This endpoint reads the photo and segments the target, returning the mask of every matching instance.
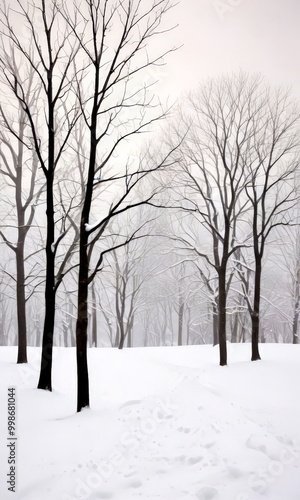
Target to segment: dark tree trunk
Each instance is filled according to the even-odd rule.
[[[78,305],[76,327],[76,347],[77,369],[77,412],[86,407],[89,407],[89,383],[87,359],[87,342],[88,320],[88,293],[89,277],[88,234],[86,227],[89,221],[93,192],[93,183],[96,159],[97,143],[96,131],[97,127],[97,108],[99,81],[99,67],[95,67],[95,74],[96,80],[93,109],[91,118],[90,137],[90,148],[88,177],[86,187],[85,198],[81,216],[79,247],[79,266],[78,289]]]
[[[125,337],[121,332],[119,345],[118,347],[119,349],[123,349],[125,340]]]
[[[17,165],[16,174],[16,188],[15,195],[17,212],[18,230],[18,240],[15,251],[16,261],[16,276],[17,280],[16,285],[17,312],[18,334],[18,350],[17,363],[27,363],[27,337],[26,314],[25,276],[24,253],[26,236],[28,232],[31,222],[28,227],[25,223],[25,209],[22,202],[23,193],[22,192],[23,157],[23,146],[22,142],[24,134],[24,124],[20,123],[20,141],[18,147]]]
[[[24,257],[24,238],[20,234],[19,230],[19,239],[17,247],[16,256],[17,278],[17,309],[18,331],[18,352],[17,363],[27,363],[27,338],[26,315],[26,309],[25,286],[25,280]]]
[[[42,353],[40,375],[38,384],[38,388],[40,389],[52,391],[52,367],[53,345],[54,324],[55,318],[55,292],[54,287],[55,283],[54,276],[55,269],[54,268],[54,254],[51,248],[47,244],[46,253],[46,277],[45,300],[45,316],[42,341]],[[54,220],[53,222],[53,230],[54,228]]]
[[[253,361],[260,360],[259,347],[259,334],[260,312],[260,303],[261,281],[261,260],[259,255],[256,258],[255,272],[254,295],[254,300],[253,309],[251,317],[252,323],[252,355],[251,360]]]
[[[80,412],[82,408],[89,407],[89,385],[87,359],[87,338],[88,316],[88,264],[87,245],[88,237],[85,228],[83,218],[81,226],[80,249],[79,283],[78,292],[78,308],[76,328],[76,347],[77,369],[77,412]]]
[[[54,211],[53,188],[55,160],[55,138],[54,115],[54,105],[52,101],[52,76],[49,74],[48,101],[48,169],[46,174],[47,186],[46,190],[47,194],[46,202],[47,206],[46,212],[47,222],[46,260],[46,275],[45,298],[45,316],[43,332],[41,365],[40,376],[37,388],[52,391],[52,366],[53,344],[55,313],[55,297],[56,293],[55,286],[55,253],[53,248],[55,232]]]
[[[220,362],[220,366],[224,366],[227,365],[227,356],[226,333],[226,304],[227,300],[226,283],[226,265],[224,265],[219,268],[218,273],[219,298],[218,305],[218,326],[219,342]]]
[[[219,341],[218,330],[218,308],[216,304],[214,302],[213,305],[212,319],[213,323],[213,346],[214,346],[218,345]]]

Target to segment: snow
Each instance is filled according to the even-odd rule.
[[[29,365],[15,365],[16,347],[0,347],[1,406],[0,419],[1,450],[0,455],[0,499],[13,498],[17,500],[98,500],[102,499],[125,500],[300,500],[300,400],[299,396],[300,364],[300,346],[261,344],[262,361],[250,362],[250,344],[229,345],[228,350],[229,367],[218,367],[218,348],[207,346],[119,349],[89,349],[91,408],[76,414],[76,369],[74,348],[54,348],[53,393],[36,390],[40,358],[40,348],[29,348]],[[7,422],[7,388],[11,386],[16,386],[17,426],[17,493],[7,491],[6,476],[8,471]]]
[[[85,230],[86,232],[90,232],[92,231],[101,223],[102,219],[101,220],[96,222],[97,223],[91,224],[85,223]]]

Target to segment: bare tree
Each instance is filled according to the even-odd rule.
[[[290,329],[292,344],[300,344],[299,335],[300,307],[300,231],[299,224],[294,224],[296,225],[285,232],[284,239],[282,239],[281,244],[277,246],[279,252],[277,266],[288,276],[287,295],[286,299],[287,307],[285,308],[286,322]],[[293,214],[293,216],[295,221],[299,222],[299,198]],[[275,241],[279,241],[281,234],[275,229],[273,237],[274,236]],[[281,289],[280,298],[280,302],[282,306],[283,295]],[[288,304],[292,308],[289,310]]]
[[[32,292],[26,294],[26,278],[25,261],[38,252],[38,250],[31,255],[25,255],[25,244],[28,233],[33,223],[37,203],[44,187],[38,179],[38,164],[37,157],[30,147],[30,140],[27,135],[30,134],[28,120],[25,112],[20,103],[17,101],[16,114],[9,114],[2,104],[0,108],[1,125],[0,138],[1,142],[0,151],[0,173],[6,181],[6,187],[9,191],[8,196],[11,200],[10,188],[13,188],[13,218],[16,217],[16,243],[13,242],[11,237],[5,235],[5,229],[0,230],[0,235],[9,248],[14,252],[16,264],[16,293],[18,336],[18,348],[17,363],[27,363],[27,335],[26,312],[26,303]],[[32,93],[33,73],[32,68],[29,75],[28,92],[27,98],[31,106],[35,94]],[[11,235],[13,224],[8,225],[8,216],[5,225]],[[16,74],[20,78],[17,67],[15,68]],[[14,109],[12,105],[9,109]]]
[[[293,204],[294,192],[293,176],[298,164],[299,142],[296,127],[299,113],[286,92],[278,91],[273,93],[263,84],[261,76],[250,77],[246,74],[241,73],[232,77],[227,77],[202,85],[199,91],[189,96],[186,106],[191,105],[190,122],[182,112],[181,123],[186,123],[188,127],[182,149],[182,160],[181,169],[184,174],[185,190],[178,179],[178,194],[183,197],[182,208],[192,214],[194,219],[208,231],[212,239],[212,250],[210,254],[205,251],[206,241],[194,243],[189,230],[181,240],[196,254],[214,267],[218,275],[218,300],[220,364],[226,364],[226,301],[227,297],[226,276],[229,259],[234,253],[237,258],[239,251],[251,237],[254,251],[254,281],[253,304],[247,303],[252,322],[252,360],[259,359],[258,349],[262,262],[266,241],[271,231],[278,226],[285,226],[291,223],[287,210]],[[244,281],[243,288],[245,294],[247,286]],[[248,223],[252,227],[249,233]]]
[[[227,274],[229,258],[245,243],[247,236],[243,226],[240,222],[241,218],[247,207],[248,201],[244,193],[246,181],[241,160],[243,152],[247,150],[249,137],[252,133],[252,115],[248,105],[255,89],[246,83],[243,74],[233,78],[224,77],[201,85],[198,91],[190,94],[185,104],[185,108],[190,108],[190,117],[181,112],[180,123],[185,125],[187,130],[182,146],[181,174],[177,181],[177,191],[183,210],[191,214],[188,231],[180,240],[196,256],[205,259],[207,263],[215,269],[218,279],[218,335],[220,355],[220,365],[227,365],[226,330],[226,312],[228,287]],[[204,228],[211,239],[209,245],[207,236],[197,237],[197,228]],[[207,250],[208,245],[212,250]]]
[[[52,371],[52,356],[55,310],[55,256],[58,245],[64,234],[60,234],[55,240],[54,179],[56,170],[65,150],[69,137],[78,117],[77,109],[70,91],[70,71],[78,48],[75,39],[71,39],[71,30],[59,15],[60,5],[57,0],[37,0],[28,3],[16,0],[16,8],[12,9],[5,3],[0,7],[1,39],[1,48],[0,63],[3,81],[18,101],[29,122],[35,151],[46,181],[46,211],[47,223],[46,256],[45,313],[40,377],[38,387],[52,391],[51,375]]]
[[[140,160],[136,166],[127,160],[118,162],[115,159],[118,147],[131,137],[149,129],[156,120],[164,115],[163,110],[158,113],[154,98],[149,92],[149,84],[141,85],[138,79],[149,67],[162,63],[164,54],[150,55],[147,48],[151,39],[168,30],[162,27],[162,21],[171,7],[170,0],[154,0],[150,2],[130,0],[123,2],[85,0],[82,4],[75,2],[64,9],[64,16],[81,48],[82,58],[85,62],[80,75],[76,80],[76,94],[80,104],[89,147],[87,162],[87,178],[85,194],[80,223],[78,299],[78,313],[76,329],[78,394],[77,411],[89,405],[89,392],[87,358],[88,287],[101,267],[105,253],[109,252],[111,248],[102,251],[94,266],[94,271],[88,272],[93,249],[97,240],[101,238],[111,219],[121,213],[145,203],[150,203],[153,198],[153,193],[148,194],[142,199],[135,199],[137,185],[152,171],[156,170],[166,163],[167,155],[159,161],[154,160],[150,163]],[[95,190],[104,190],[115,195],[107,197],[108,207],[95,223],[91,224],[93,197]],[[125,243],[124,239],[118,246]]]
[[[111,340],[111,344],[121,349],[125,346],[125,342],[127,339],[127,346],[132,348],[133,342],[133,333],[137,318],[137,314],[143,314],[143,297],[141,294],[146,281],[152,276],[154,271],[153,266],[148,269],[146,264],[147,256],[146,237],[133,242],[118,250],[112,250],[105,272],[101,275],[101,287],[99,295],[99,299],[100,307],[110,334]]]
[[[247,179],[246,188],[246,193],[252,207],[250,223],[252,228],[254,259],[255,263],[253,304],[251,313],[252,327],[252,361],[259,360],[259,328],[261,289],[262,265],[266,243],[272,231],[281,226],[289,226],[292,222],[292,213],[289,209],[295,204],[296,198],[294,176],[299,164],[299,112],[297,107],[288,92],[281,90],[273,91],[261,84],[257,89],[248,105],[252,112],[253,133],[248,142],[248,149],[242,157],[242,162]]]

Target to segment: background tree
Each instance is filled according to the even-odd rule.
[[[281,90],[273,92],[259,81],[254,88],[255,91],[249,104],[251,112],[251,123],[253,132],[248,142],[248,148],[242,156],[243,167],[247,177],[246,188],[246,194],[251,203],[251,221],[255,267],[254,276],[254,295],[251,313],[252,327],[252,361],[260,359],[258,344],[259,340],[259,326],[261,291],[262,262],[264,255],[266,242],[274,228],[291,224],[292,214],[291,210],[296,198],[294,176],[299,163],[299,112],[295,103],[290,97],[288,92]],[[248,78],[245,83],[253,86],[256,82]]]
[[[106,325],[110,339],[111,345],[122,349],[125,345],[132,348],[134,339],[133,337],[135,328],[140,317],[144,311],[144,303],[143,290],[149,280],[155,272],[155,266],[151,262],[152,238],[145,236],[129,243],[124,247],[117,250],[113,250],[107,260],[107,265],[105,269],[101,274],[101,278],[100,289],[98,294],[99,298],[100,309]],[[114,234],[122,234],[122,228],[114,224]],[[123,224],[128,226],[127,218],[124,219]]]
[[[43,189],[38,177],[38,163],[37,158],[30,146],[30,132],[27,117],[19,101],[15,111],[13,106],[9,106],[15,113],[8,112],[8,106],[4,110],[4,104],[0,106],[1,127],[0,136],[1,143],[0,148],[0,173],[6,181],[4,189],[7,193],[7,204],[11,198],[11,187],[13,191],[13,209],[7,211],[6,224],[10,235],[6,236],[4,229],[0,231],[0,235],[9,248],[14,252],[16,264],[16,293],[18,336],[18,348],[17,363],[27,363],[27,336],[26,303],[31,293],[26,294],[26,278],[25,261],[37,253],[33,251],[32,255],[25,255],[25,244],[28,233],[33,223],[37,204]],[[28,91],[28,99],[34,100],[35,95],[31,92],[33,73],[32,69],[29,76]],[[16,236],[12,235],[13,221],[16,217]],[[16,244],[12,241],[15,236]]]
[[[78,118],[77,110],[70,89],[70,72],[77,50],[78,45],[70,37],[71,31],[65,22],[63,26],[59,14],[60,5],[57,0],[36,0],[31,3],[25,3],[20,0],[16,0],[16,7],[13,12],[5,2],[0,8],[1,24],[1,49],[0,62],[3,81],[20,104],[29,121],[35,152],[46,181],[46,217],[47,221],[46,254],[45,315],[40,376],[38,388],[52,390],[51,374],[55,309],[55,255],[59,241],[64,237],[62,233],[55,240],[54,180],[55,172],[62,157],[72,129]]]
[[[193,242],[188,235],[185,239],[189,247],[215,269],[218,279],[218,335],[220,355],[220,365],[227,365],[226,332],[227,274],[229,257],[246,242],[246,235],[242,225],[238,223],[247,206],[247,200],[244,195],[245,179],[241,162],[241,157],[251,134],[251,116],[248,110],[248,105],[253,89],[245,87],[243,76],[231,78],[224,77],[215,81],[209,80],[187,98],[184,109],[190,109],[190,116],[182,112],[180,119],[181,124],[185,124],[185,128],[182,132],[185,136],[181,149],[181,175],[177,181],[177,192],[182,199],[182,209],[192,215],[189,227],[204,227],[211,239],[209,245],[207,237]],[[212,250],[206,251],[208,244]]]

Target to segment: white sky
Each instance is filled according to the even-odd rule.
[[[245,69],[250,72],[259,72],[265,75],[268,82],[293,87],[295,93],[300,98],[300,66],[299,57],[300,35],[300,0],[181,0],[179,5],[172,11],[172,17],[179,27],[169,35],[169,42],[184,46],[176,53],[168,56],[167,64],[162,73],[164,93],[169,93],[174,97],[182,91],[195,87],[203,78],[217,74]]]

